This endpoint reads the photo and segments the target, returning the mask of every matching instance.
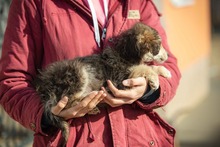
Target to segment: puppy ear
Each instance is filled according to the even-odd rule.
[[[139,50],[140,46],[137,43],[137,37],[135,33],[135,31],[132,27],[132,29],[130,29],[126,31],[119,36],[117,40],[116,47],[117,51],[119,52],[120,56],[126,60],[130,60],[128,61],[134,63],[139,62],[140,58],[140,48]]]
[[[150,52],[154,55],[157,55],[159,52],[161,44],[161,38],[156,30],[149,26],[139,23],[137,24],[139,25],[135,25],[136,27],[136,29],[138,33],[137,38],[138,42],[137,44],[141,47],[138,47],[146,50],[141,50],[144,52],[142,53]]]

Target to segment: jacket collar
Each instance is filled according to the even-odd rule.
[[[127,18],[128,11],[128,7],[130,0],[110,0],[109,3],[109,13],[108,17],[111,17],[113,13],[114,13],[116,9],[119,5],[124,5],[122,6],[123,8],[123,17]],[[67,2],[75,8],[76,8],[80,11],[79,12],[85,15],[90,19],[92,18],[91,13],[87,6],[84,4],[83,0],[63,0]]]

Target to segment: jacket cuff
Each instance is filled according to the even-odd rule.
[[[43,132],[41,124],[42,116],[44,109],[42,106],[39,110],[37,116],[36,114],[36,118],[35,121],[31,121],[28,126],[28,128],[32,130],[33,132],[43,134],[41,135],[48,136],[48,134],[44,133],[44,130]]]
[[[41,130],[42,128],[43,132],[46,132],[49,127],[50,129],[50,126],[52,126],[49,119],[47,117],[45,112],[43,112],[41,120]]]
[[[49,135],[54,133],[52,132],[56,132],[58,128],[57,127],[53,125],[52,121],[50,120],[45,112],[45,110],[42,114],[41,121],[41,125],[40,123],[41,127],[41,132],[42,130],[43,134]]]
[[[44,108],[42,106],[41,113],[41,117],[39,117],[39,120],[37,122],[38,129],[34,132],[39,133],[45,136],[48,136],[48,134],[44,131],[44,127],[42,127],[42,121],[44,112]]]
[[[135,105],[137,105],[141,108],[147,110],[151,110],[162,106],[166,104],[164,97],[165,99],[165,95],[167,88],[166,83],[166,79],[160,77],[160,87],[150,95],[146,98],[147,99],[143,101],[142,98],[140,101],[140,99],[136,101],[137,102],[133,104]]]
[[[143,96],[139,99],[139,101],[145,104],[150,104],[157,100],[159,98],[160,94],[160,87],[156,90],[151,89],[150,85],[149,86],[149,83],[146,91]]]

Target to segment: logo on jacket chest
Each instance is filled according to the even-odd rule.
[[[139,10],[129,10],[128,13],[128,19],[140,19],[140,14]]]

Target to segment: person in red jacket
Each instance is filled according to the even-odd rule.
[[[68,97],[63,97],[51,110],[53,114],[65,118],[70,125],[70,136],[66,145],[68,147],[92,146],[103,147],[147,146],[165,147],[174,146],[175,129],[165,122],[154,110],[167,104],[175,95],[181,75],[177,65],[177,60],[171,52],[167,43],[167,39],[166,34],[160,22],[160,15],[155,6],[152,0],[55,0],[51,1],[45,0],[12,0],[2,48],[2,54],[0,62],[0,103],[8,114],[16,121],[25,127],[34,131],[34,136],[33,147],[51,146],[50,147],[60,146],[61,132],[48,122],[39,96],[31,83],[36,75],[38,70],[44,68],[49,64],[53,62],[101,52],[103,48],[112,42],[112,36],[116,36],[121,32],[128,29],[136,23],[141,22],[152,27],[158,31],[162,39],[162,44],[169,54],[168,60],[163,65],[172,73],[172,78],[169,79],[159,76],[160,84],[159,89],[152,93],[149,89],[147,82],[144,77],[124,80],[123,84],[131,87],[131,90],[121,90],[116,88],[108,81],[109,87],[114,95],[110,95],[102,90],[92,92],[78,105],[68,109],[63,109],[68,100]],[[100,108],[101,112],[96,115],[86,115],[88,108],[94,108],[101,100],[104,100],[109,106]]]

